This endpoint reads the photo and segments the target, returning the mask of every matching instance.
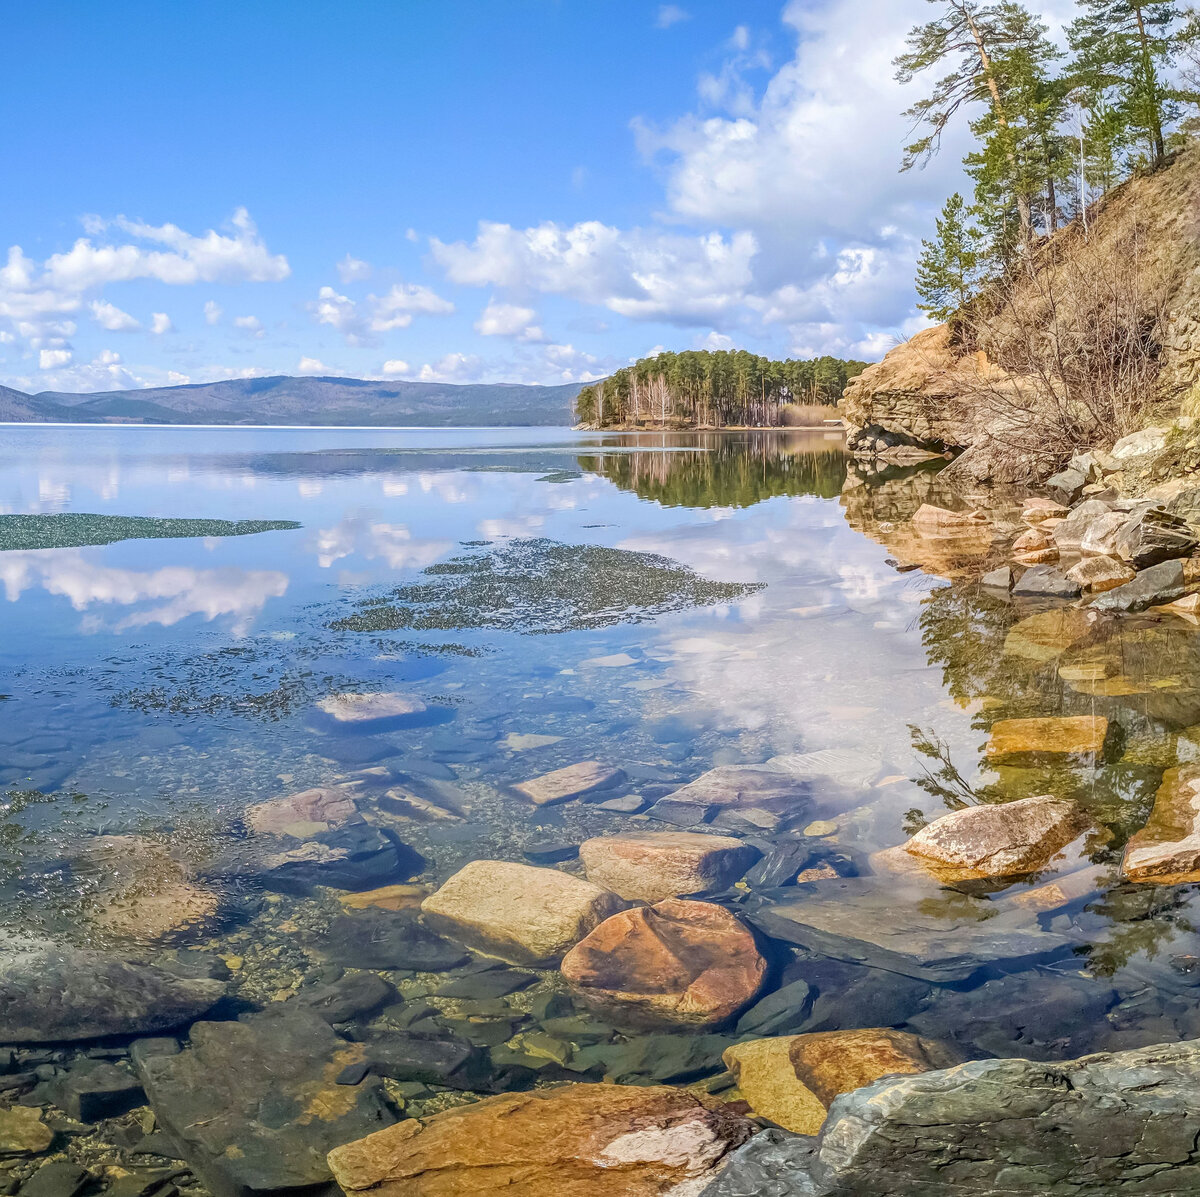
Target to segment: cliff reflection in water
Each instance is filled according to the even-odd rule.
[[[622,451],[593,453],[577,458],[580,469],[600,475],[624,490],[667,507],[748,507],[773,497],[808,495],[836,498],[846,478],[849,459],[841,432],[754,430],[740,433],[685,433],[613,438],[612,445]],[[641,452],[626,451],[636,446]]]

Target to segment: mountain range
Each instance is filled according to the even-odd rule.
[[[78,394],[47,391],[32,395],[0,385],[0,422],[35,422],[329,426],[551,426],[572,424],[572,406],[581,385],[457,384],[414,382],[381,382],[348,378],[277,376],[168,387]]]

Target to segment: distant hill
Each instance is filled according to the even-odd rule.
[[[521,426],[569,425],[579,385],[543,386],[512,384],[451,384],[412,382],[382,382],[345,378],[276,376],[161,388],[90,393],[43,392],[33,395],[0,386],[0,422],[44,422],[265,425],[463,426],[480,425]]]

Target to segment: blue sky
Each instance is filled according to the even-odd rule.
[[[481,381],[568,382],[596,376],[658,347],[740,346],[772,354],[875,356],[917,327],[910,282],[914,255],[942,199],[958,185],[956,142],[929,171],[900,177],[895,170],[906,127],[896,114],[913,99],[891,82],[889,62],[907,28],[927,13],[923,0],[747,0],[666,5],[630,0],[254,0],[240,3],[52,2],[5,6],[5,184],[0,190],[0,382],[23,389],[95,390],[275,373]]]

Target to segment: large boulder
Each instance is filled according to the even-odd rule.
[[[1156,507],[1151,507],[1133,515],[1115,538],[1114,545],[1115,554],[1134,568],[1141,570],[1161,562],[1190,555],[1200,543],[1189,525],[1183,518]]]
[[[837,1095],[863,1087],[887,1075],[908,1074],[949,1067],[960,1062],[961,1054],[950,1045],[887,1028],[869,1028],[753,1040],[736,1044],[723,1052],[723,1061],[736,1080],[740,1092],[756,1114],[799,1134],[815,1134],[824,1122],[827,1109]]]
[[[924,827],[903,845],[905,851],[915,858],[937,879],[949,882],[983,878],[1010,878],[1044,869],[1064,847],[1094,825],[1084,811],[1073,802],[1044,794],[999,804],[983,804],[949,812]]]
[[[1200,765],[1193,763],[1165,770],[1149,820],[1127,843],[1122,864],[1122,873],[1126,880],[1159,884],[1175,884],[1200,880]]]
[[[724,1023],[753,1000],[763,984],[767,967],[751,932],[735,915],[715,904],[671,898],[651,906],[624,911],[606,920],[567,954],[562,963],[562,974],[588,1006],[619,1023],[659,1025],[714,1026]]]
[[[394,1122],[379,1080],[371,1076],[348,1085],[343,1072],[366,1061],[366,1046],[345,1041],[314,1011],[289,1002],[285,1007],[231,1021],[198,1023],[193,1027],[185,1051],[139,1058],[139,1074],[157,1122],[173,1144],[172,1154],[187,1161],[215,1197],[278,1197],[292,1193],[329,1197],[335,1192],[325,1154],[337,1146],[375,1131]]]
[[[625,774],[621,769],[605,765],[598,761],[585,761],[561,768],[515,785],[514,789],[526,797],[537,806],[556,804],[616,786],[625,780]]]
[[[755,1128],[747,1119],[719,1101],[674,1087],[573,1084],[560,1087],[495,1097],[419,1120],[409,1120],[332,1150],[328,1161],[345,1197],[485,1197],[490,1194],[523,1197],[685,1197],[703,1187],[730,1150],[749,1139]]]
[[[1112,613],[1141,611],[1153,606],[1168,603],[1183,596],[1186,587],[1184,567],[1181,561],[1173,560],[1159,563],[1144,570],[1127,583],[1104,592],[1090,604],[1093,610]]]
[[[633,833],[589,839],[580,846],[579,855],[589,880],[623,898],[654,902],[670,897],[718,892],[727,888],[739,879],[760,855],[757,849],[736,838],[692,832],[677,831]]]
[[[1000,720],[993,724],[985,752],[991,763],[1026,764],[1072,758],[1097,761],[1104,752],[1108,731],[1108,721],[1104,716],[1088,716],[1037,717]]]
[[[1068,578],[1060,569],[1048,564],[1035,564],[1025,571],[1012,589],[1012,594],[1016,597],[1045,598],[1073,598],[1079,594],[1079,586]]]
[[[305,839],[353,820],[358,813],[350,791],[341,788],[321,787],[266,801],[249,807],[245,812],[244,821],[249,829],[260,835],[287,836],[298,839]]]
[[[1114,555],[1116,542],[1128,521],[1128,514],[1111,510],[1091,521],[1083,531],[1077,550],[1086,557],[1098,555],[1109,556]]]
[[[1079,587],[1084,594],[1098,594],[1115,588],[1133,580],[1136,574],[1132,568],[1111,556],[1087,556],[1066,572],[1067,579]]]
[[[126,1035],[151,1035],[183,1026],[202,1016],[221,999],[226,989],[221,982],[205,979],[185,979],[153,966],[128,961],[102,952],[62,947],[43,941],[11,940],[0,946],[0,1043],[57,1043]]]
[[[685,827],[708,823],[736,830],[772,829],[782,821],[794,821],[806,815],[811,807],[811,778],[780,769],[750,766],[718,766],[659,800],[648,812],[653,817]]]
[[[1053,526],[1052,537],[1057,548],[1064,553],[1076,553],[1080,551],[1083,539],[1098,522],[1106,520],[1113,515],[1108,504],[1100,500],[1088,500],[1080,504],[1058,523]],[[1123,525],[1127,517],[1121,515],[1118,520]]]
[[[1200,1040],[1088,1056],[1056,1064],[1018,1059],[979,1060],[948,1069],[885,1079],[835,1098],[819,1137],[770,1135],[765,1141],[752,1140],[737,1152],[701,1197],[1115,1197],[1180,1197],[1200,1189]]]
[[[476,860],[465,865],[421,904],[425,920],[432,929],[477,950],[517,964],[547,967],[557,964],[565,953],[625,904],[618,896],[594,884],[560,871],[504,861]]]

